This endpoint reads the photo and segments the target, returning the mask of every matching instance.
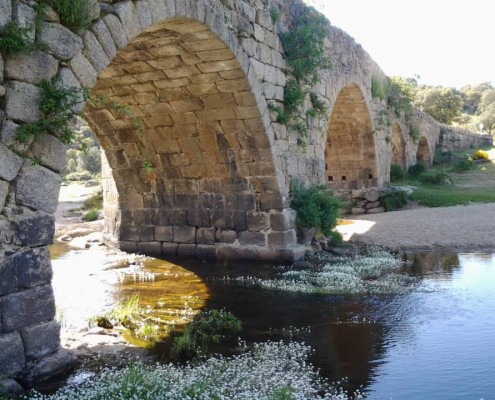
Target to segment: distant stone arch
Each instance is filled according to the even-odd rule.
[[[392,127],[392,150],[391,165],[398,165],[405,169],[406,167],[406,149],[405,145],[404,138],[400,125],[398,123],[394,123]]]
[[[332,111],[327,136],[325,151],[325,177],[327,184],[337,189],[353,189],[376,186],[378,182],[374,139],[371,115],[361,89],[356,84],[350,84],[342,89],[339,93]]]
[[[419,141],[416,153],[416,159],[417,163],[420,163],[426,166],[431,166],[432,164],[432,159],[429,144],[427,139],[424,135]]]

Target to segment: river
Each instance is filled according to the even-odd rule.
[[[72,250],[53,248],[54,286],[58,310],[62,315],[62,324],[70,328],[85,326],[89,318],[132,293],[138,292],[143,304],[152,308],[156,317],[168,323],[185,324],[202,308],[223,308],[237,316],[243,323],[242,339],[251,342],[271,340],[302,340],[315,350],[311,360],[324,376],[333,381],[346,381],[342,384],[351,392],[360,388],[372,399],[495,399],[495,269],[495,254],[469,254],[413,253],[404,255],[410,262],[405,272],[420,279],[420,284],[411,291],[399,294],[375,295],[322,295],[289,293],[242,285],[230,278],[248,275],[271,279],[278,272],[276,267],[252,263],[222,263],[191,261],[170,262],[159,260],[145,262],[144,267],[116,267],[115,262],[101,265],[102,249]],[[161,351],[168,347],[159,341],[154,350],[163,359]]]

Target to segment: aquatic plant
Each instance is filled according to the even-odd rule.
[[[292,268],[279,274],[278,278],[270,279],[262,279],[250,276],[244,276],[232,279],[233,281],[256,286],[272,290],[322,294],[386,293],[398,293],[409,290],[413,287],[416,280],[406,275],[397,272],[404,265],[400,258],[380,248],[372,246],[360,255],[337,257],[323,253],[319,254],[316,259],[312,260],[311,267],[302,269]]]
[[[227,358],[221,357],[211,358],[203,362],[182,366],[168,365],[146,365],[138,363],[119,369],[106,368],[94,376],[90,376],[85,382],[63,388],[52,395],[43,395],[35,392],[23,398],[34,400],[95,400],[106,399],[119,400],[142,399],[170,400],[215,399],[249,400],[256,399],[332,400],[363,399],[362,395],[358,393],[350,397],[340,388],[336,388],[321,378],[316,370],[307,360],[312,350],[308,346],[295,342],[287,344],[280,342],[268,342],[253,345],[240,355]]]

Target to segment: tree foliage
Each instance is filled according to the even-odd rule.
[[[398,117],[402,114],[407,118],[411,117],[413,110],[413,103],[415,96],[415,90],[417,83],[415,79],[411,78],[405,78],[394,76],[389,78],[387,94],[388,95],[387,100],[389,106],[393,107]]]
[[[462,103],[462,98],[453,88],[437,87],[426,87],[417,91],[414,103],[417,108],[429,115],[441,123],[451,124],[457,116],[459,116]]]

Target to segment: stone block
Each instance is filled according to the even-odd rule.
[[[4,334],[0,334],[0,349],[3,349],[0,353],[0,377],[7,376],[14,376],[25,368],[25,361],[24,348],[21,336],[17,331],[12,333]]]
[[[196,243],[201,244],[215,244],[216,230],[215,228],[199,228],[197,229],[196,238]]]
[[[79,362],[75,353],[66,349],[62,348],[54,353],[41,359],[29,372],[29,373],[24,379],[27,386],[32,386],[38,383],[44,382],[54,378],[54,377],[63,375],[70,371],[77,366]]]
[[[61,179],[59,175],[48,169],[38,165],[25,165],[21,170],[16,181],[15,188],[16,199],[17,203],[26,206],[49,213],[54,213],[58,205],[58,197],[61,183]]]
[[[84,56],[86,57],[93,67],[98,74],[105,69],[110,63],[110,59],[109,58],[95,36],[91,31],[86,31],[83,36],[84,45],[83,52]]]
[[[372,189],[368,189],[365,194],[364,197],[368,202],[375,202],[379,200],[380,196],[380,191],[376,188],[370,188]]]
[[[56,74],[58,70],[58,61],[52,56],[38,50],[27,54],[15,54],[11,55],[6,59],[5,66],[5,77],[8,79],[34,84],[39,84],[43,80],[51,80]]]
[[[0,160],[2,160],[0,164],[0,178],[8,182],[13,180],[16,177],[24,162],[24,159],[16,154],[12,151],[6,146],[0,142]]]
[[[50,256],[48,247],[43,247],[38,249],[25,251],[16,253],[14,258],[15,268],[15,272],[17,283],[17,287],[23,289],[48,284],[51,282],[53,275],[50,260]]]
[[[365,214],[366,210],[364,208],[360,207],[353,207],[351,210],[351,215],[360,215]]]
[[[382,213],[386,212],[386,209],[383,207],[378,207],[376,208],[370,209],[365,212],[368,214],[375,214]]]
[[[129,41],[136,37],[141,31],[141,24],[133,2],[128,0],[121,2],[117,3],[114,7],[114,12],[116,13],[120,20],[125,33]]]
[[[239,233],[239,243],[242,245],[266,246],[266,235],[265,233],[244,231]]]
[[[162,250],[162,246],[161,242],[139,242],[138,245],[139,252],[148,255],[157,255],[161,254]]]
[[[54,217],[41,212],[37,212],[35,213],[25,213],[16,217],[13,222],[14,224],[14,235],[16,243],[25,246],[45,246],[52,244],[55,231]]]
[[[268,213],[264,212],[258,212],[250,211],[246,213],[246,226],[249,231],[261,231],[267,229],[269,226],[270,217]]]
[[[0,30],[7,23],[11,21],[12,13],[12,1],[10,0],[0,0]]]
[[[0,280],[0,296],[2,296],[13,292],[16,288],[15,265],[13,257],[4,257],[0,262],[0,276],[2,277]],[[1,329],[1,323],[0,326]]]
[[[268,234],[268,247],[275,246],[280,246],[284,247],[292,246],[297,244],[297,240],[296,233],[294,229],[281,232],[272,232]]]
[[[7,378],[0,378],[0,395],[12,395],[20,397],[25,391],[22,387],[15,379]]]
[[[1,180],[0,181],[0,214],[3,209],[5,205],[8,193],[9,193],[9,186],[8,182]]]
[[[178,255],[179,257],[188,258],[195,258],[196,256],[196,244],[188,244],[181,243],[178,247]]]
[[[119,241],[118,244],[119,249],[125,252],[132,253],[137,253],[138,251],[138,246],[137,242],[125,241]]]
[[[196,239],[196,228],[191,226],[183,225],[177,225],[173,227],[174,229],[174,242],[179,243],[195,243]]]
[[[216,259],[216,255],[217,247],[213,245],[209,245],[201,244],[196,246],[196,258],[206,260]]]
[[[153,23],[152,18],[151,11],[147,0],[138,0],[135,4],[136,9],[141,27],[143,29],[148,27]]]
[[[277,193],[273,193],[267,192],[269,193],[260,193],[260,205],[262,210],[281,210],[285,208],[289,207],[289,196],[287,195]]]
[[[22,82],[15,81],[11,81],[6,84],[5,107],[6,118],[11,120],[31,123],[39,120],[42,116],[38,108],[39,104],[40,88],[34,85]]]
[[[13,293],[3,297],[1,305],[3,317],[3,328],[5,332],[12,332],[16,330],[52,320],[55,314],[55,302],[53,292],[51,285],[43,285],[20,292]]]
[[[150,225],[143,225],[139,226],[139,240],[142,242],[149,242],[154,241],[155,237],[155,230],[154,226]]]
[[[49,322],[40,324],[21,329],[21,335],[25,349],[25,354],[28,359],[38,359],[49,354],[56,352],[60,346],[60,325],[55,321],[51,321]]]
[[[235,243],[238,238],[237,232],[232,230],[222,230],[224,231],[220,231],[219,237],[219,241],[223,243],[230,244],[231,244]]]
[[[155,229],[155,240],[165,242],[172,242],[173,240],[173,227],[171,226],[156,226]]]
[[[35,37],[35,23],[36,13],[34,9],[27,4],[17,1],[13,2],[12,19],[17,23],[19,27],[27,29],[27,36],[30,41],[34,43]]]
[[[294,229],[296,225],[296,220],[297,214],[294,210],[290,209],[285,209],[281,211],[275,211],[271,213],[270,218],[270,224],[272,229],[276,231],[284,231]]]
[[[39,160],[40,164],[56,172],[60,172],[65,168],[66,154],[69,147],[68,145],[63,143],[57,138],[49,134],[45,134],[43,135],[37,135],[30,150],[33,157]]]
[[[380,201],[376,201],[374,202],[370,202],[365,205],[365,209],[367,210],[376,208],[381,206],[381,202]]]
[[[104,51],[109,59],[112,60],[116,55],[116,49],[115,44],[110,32],[105,24],[102,19],[100,19],[92,25],[92,30]]]
[[[46,22],[42,24],[40,32],[40,40],[47,46],[48,52],[60,60],[67,61],[73,58],[83,47],[83,40],[77,35],[64,26],[57,23],[52,23]]]
[[[61,68],[59,73],[60,79],[60,85],[67,89],[74,88],[77,92],[77,98],[78,102],[71,108],[76,113],[82,112],[85,104],[84,95],[81,89],[81,85],[74,74],[70,69],[66,68]]]
[[[82,87],[91,89],[94,85],[97,79],[97,73],[91,64],[80,50],[70,61],[70,66],[75,76],[79,82]]]
[[[209,211],[204,209],[197,208],[193,209],[187,210],[187,224],[192,226],[201,227],[207,227],[211,226],[211,219]]]
[[[134,242],[135,241],[139,241],[139,228],[138,226],[130,225],[122,225],[120,231],[120,239],[124,241],[130,241]]]
[[[107,14],[103,19],[111,35],[117,49],[123,49],[127,45],[128,41],[126,33],[118,17],[112,14]]]
[[[177,243],[168,243],[166,242],[162,244],[162,254],[170,256],[177,256],[179,244]]]
[[[170,210],[169,216],[169,220],[170,224],[175,225],[185,225],[187,222],[187,213],[185,210],[179,209],[172,209],[174,210]]]

